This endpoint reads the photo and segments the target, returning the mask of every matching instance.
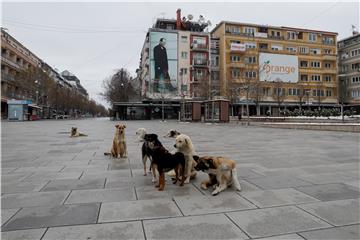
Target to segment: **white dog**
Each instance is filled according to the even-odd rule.
[[[179,152],[183,153],[185,157],[185,172],[186,178],[185,183],[189,183],[190,179],[190,177],[194,177],[196,176],[196,172],[194,169],[196,163],[193,157],[195,155],[195,150],[191,140],[190,137],[184,134],[181,134],[176,137],[176,141],[174,146],[177,150]]]
[[[147,132],[148,131],[144,128],[138,128],[136,132],[136,134],[138,137],[137,142],[142,142],[144,141],[144,137]]]

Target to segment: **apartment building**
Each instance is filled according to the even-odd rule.
[[[211,32],[211,37],[219,39],[219,50],[220,94],[231,99],[232,105],[236,106],[235,111],[239,110],[238,106],[250,105],[250,115],[256,115],[265,114],[269,111],[276,115],[280,109],[305,108],[331,107],[337,104],[337,67],[336,58],[337,50],[336,39],[337,33],[323,31],[286,27],[282,27],[222,21]]]
[[[360,33],[354,32],[352,36],[339,41],[338,44],[338,66],[339,76],[338,74],[339,82],[339,101],[345,104],[350,106],[360,108]]]
[[[181,17],[181,10],[178,9],[176,19],[157,19],[155,24],[149,30],[145,38],[144,44],[141,52],[140,65],[137,73],[141,82],[141,86],[142,97],[146,99],[167,99],[178,100],[184,98],[208,98],[210,89],[210,71],[209,66],[210,52],[210,34],[203,30],[208,26],[201,17],[198,21],[193,21],[192,18]]]

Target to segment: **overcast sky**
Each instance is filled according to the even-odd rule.
[[[126,67],[135,77],[135,71],[139,64],[140,55],[146,32],[152,25],[157,17],[175,18],[177,8],[182,8],[182,15],[192,14],[197,19],[200,14],[213,23],[211,29],[222,20],[239,22],[293,27],[338,32],[338,40],[351,35],[351,25],[359,26],[359,2],[338,2],[300,3],[273,2],[259,3],[233,2],[221,3],[209,2],[187,3],[172,3],[168,2],[156,3],[147,2],[143,3],[112,2],[106,3],[86,2],[74,3],[70,2],[58,3],[45,2],[35,3],[12,3],[8,2],[2,3],[2,27],[7,28],[9,33],[30,50],[50,65],[60,71],[69,70],[79,78],[83,86],[88,90],[90,97],[101,103],[106,104],[98,94],[102,91],[102,80],[114,73],[117,68]]]

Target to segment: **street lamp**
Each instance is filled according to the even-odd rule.
[[[307,100],[308,110],[310,110],[310,104],[309,100],[310,90],[307,89],[305,92],[307,97]]]

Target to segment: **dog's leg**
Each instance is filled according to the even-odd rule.
[[[181,177],[181,181],[180,186],[184,186],[185,178],[185,169],[182,165],[181,167],[181,172],[180,170]]]
[[[236,168],[235,168],[231,170],[232,174],[232,181],[233,185],[237,191],[241,191],[241,187],[239,181],[238,182],[237,172]]]
[[[124,158],[128,156],[127,147],[126,142],[124,142],[123,145],[124,149],[122,150],[124,150],[123,155]]]
[[[163,171],[159,171],[159,185],[160,185],[158,190],[161,191],[163,191],[165,186],[165,175]]]
[[[186,160],[185,165],[186,178],[185,182],[187,185],[190,181],[191,173],[192,164],[192,161],[194,161],[192,156],[188,156]]]
[[[212,193],[212,195],[216,195],[221,192],[227,188],[227,185],[225,184],[220,184],[220,185],[216,187],[216,188]]]
[[[155,183],[157,181],[156,172],[157,167],[155,166],[156,165],[151,163],[152,173],[152,182]]]
[[[146,176],[147,174],[146,170],[146,166],[147,156],[145,155],[144,154],[142,159],[143,163],[144,169],[144,174],[142,175]]]
[[[179,169],[180,171],[179,167],[181,167],[179,165],[174,168],[175,172],[175,179],[173,179],[173,184],[176,184],[178,180],[179,176]]]

